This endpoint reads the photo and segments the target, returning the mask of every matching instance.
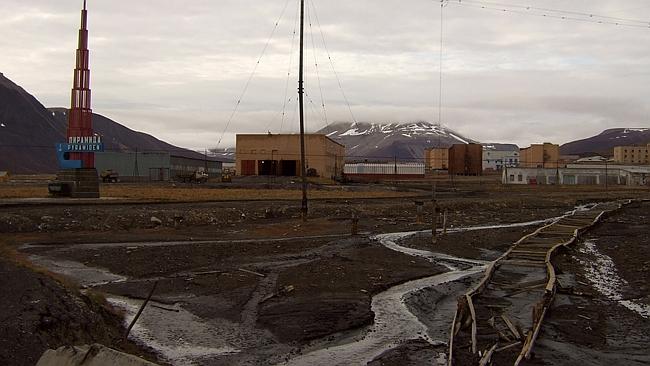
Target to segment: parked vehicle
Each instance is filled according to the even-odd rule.
[[[119,182],[119,174],[118,172],[111,169],[107,169],[109,170],[104,170],[100,175],[102,182],[107,183],[115,183]]]
[[[203,171],[193,171],[195,172],[191,172],[181,173],[177,175],[177,180],[187,183],[205,183],[207,182],[209,177],[207,173]]]

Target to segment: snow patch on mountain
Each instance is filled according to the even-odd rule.
[[[394,158],[407,159],[422,159],[424,155],[424,149],[435,147],[448,147],[454,144],[463,144],[475,142],[474,140],[465,137],[461,134],[446,127],[426,122],[402,123],[359,123],[339,122],[329,126],[317,132],[326,135],[330,138],[346,146],[348,152],[354,151],[355,158],[382,159]]]

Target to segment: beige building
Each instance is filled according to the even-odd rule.
[[[558,168],[560,159],[559,149],[559,145],[550,143],[544,143],[542,144],[533,144],[529,147],[520,150],[520,162],[519,167],[524,168]]]
[[[614,148],[614,162],[620,164],[638,164],[645,165],[650,164],[649,152],[650,150],[650,144],[644,146],[618,146]]]
[[[300,135],[296,134],[238,134],[236,138],[236,171],[238,175],[248,176],[253,175],[289,176],[300,176]],[[345,155],[345,147],[322,134],[305,134],[306,165],[308,173],[317,176],[329,178],[340,178],[343,170]]]
[[[428,172],[432,170],[447,170],[449,166],[449,148],[429,148],[425,150],[425,170]]]

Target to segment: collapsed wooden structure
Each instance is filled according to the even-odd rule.
[[[545,316],[553,301],[558,281],[551,260],[559,248],[573,244],[582,233],[594,225],[606,214],[619,209],[632,201],[600,203],[588,208],[578,209],[522,238],[518,241],[502,256],[490,264],[481,282],[460,298],[450,334],[448,365],[518,365],[524,360],[530,358],[534,344],[538,336]]]

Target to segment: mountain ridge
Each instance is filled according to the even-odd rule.
[[[55,144],[66,141],[68,108],[56,108],[48,109],[44,106],[32,95],[23,88],[0,73],[0,170],[6,170],[18,174],[54,173],[59,170],[55,152]],[[174,146],[146,133],[135,131],[123,125],[97,113],[93,113],[93,128],[96,133],[102,136],[107,150],[133,150],[137,148],[141,151],[164,151],[183,156],[203,159],[204,155],[190,150]]]
[[[574,141],[561,145],[560,149],[560,153],[564,155],[583,155],[598,154],[608,156],[613,156],[613,147],[618,146],[643,145],[650,143],[650,128],[641,127],[635,128],[630,128],[623,127],[619,128],[613,128],[607,129],[599,134],[586,138]]]
[[[423,121],[403,123],[337,122],[322,129],[316,133],[324,134],[333,140],[346,146],[347,161],[362,160],[386,160],[396,158],[402,160],[422,160],[424,156],[424,149],[434,147],[449,147],[454,144],[461,143],[475,143],[476,141],[446,127]]]

